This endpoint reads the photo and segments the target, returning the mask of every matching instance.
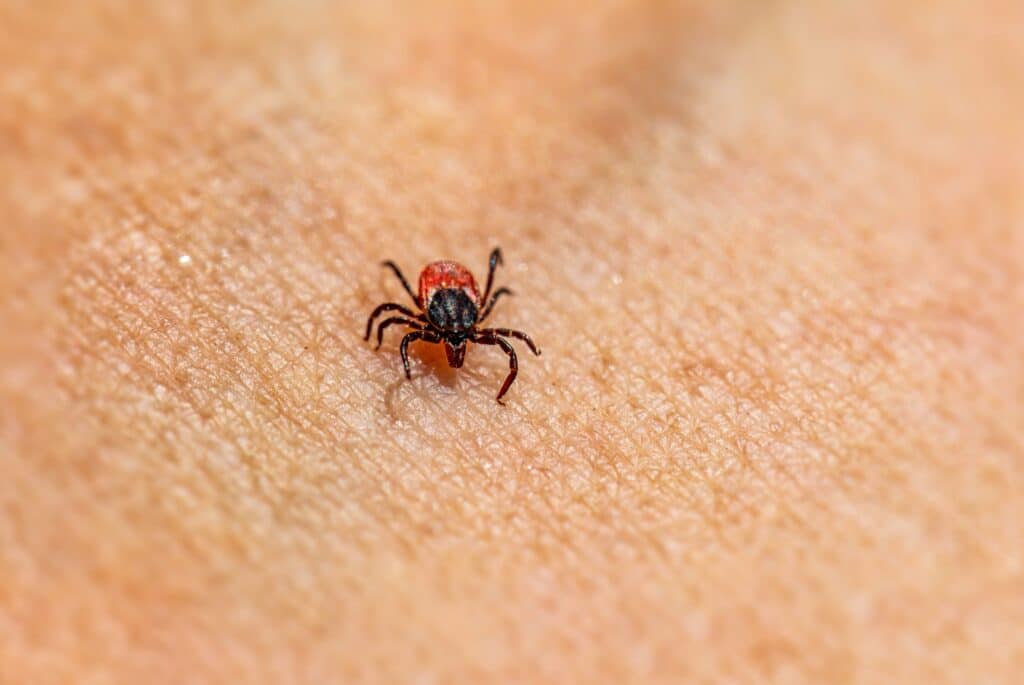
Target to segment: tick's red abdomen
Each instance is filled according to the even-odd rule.
[[[480,302],[480,296],[477,284],[471,272],[465,267],[457,262],[444,260],[433,262],[424,267],[420,274],[419,281],[419,295],[421,306],[426,307],[435,292],[442,289],[460,289],[466,292],[475,304]]]

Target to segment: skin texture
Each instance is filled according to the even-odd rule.
[[[5,3],[0,6],[0,322],[0,681],[13,683],[646,682],[1012,683],[1024,669],[1024,98],[1021,2],[740,2],[292,3]],[[433,258],[458,259],[482,278],[493,245],[506,253],[496,284],[514,288],[488,323],[530,331],[545,356],[521,355],[520,375],[501,408],[492,397],[508,366],[500,349],[474,346],[459,372],[448,369],[440,346],[414,346],[414,380],[404,380],[393,332],[377,354],[361,335],[372,305],[405,295],[378,261],[393,257],[411,275]]]

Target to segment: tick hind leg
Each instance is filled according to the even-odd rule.
[[[496,290],[490,298],[479,317],[478,323],[482,323],[490,314],[500,296],[505,295],[514,295],[513,291],[506,287],[501,287]]]
[[[501,403],[502,398],[506,393],[517,376],[518,370],[518,362],[516,353],[512,345],[506,339],[493,335],[482,335],[484,336],[474,337],[473,341],[479,344],[496,345],[500,347],[509,356],[509,373],[497,395],[496,400]]]
[[[403,273],[396,263],[390,260],[386,260],[381,263],[382,266],[389,268],[392,270],[400,281],[403,287],[418,307],[422,308],[423,303],[421,302],[419,297],[414,293]]]
[[[496,269],[498,265],[503,264],[503,260],[502,253],[499,247],[495,247],[492,251],[489,258],[489,269],[484,294],[480,301],[486,303],[490,294],[493,283],[494,275]]]
[[[408,348],[409,344],[418,340],[422,340],[426,342],[437,343],[441,341],[441,337],[434,332],[423,330],[419,330],[411,332],[404,336],[400,344],[400,353],[404,369],[407,379],[411,380],[411,369],[408,357]]]

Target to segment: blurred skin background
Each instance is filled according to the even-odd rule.
[[[1024,30],[1021,2],[299,2],[3,2],[0,8],[0,675],[2,683],[321,683],[601,682],[1013,683],[1024,669]],[[481,275],[495,244],[506,252],[497,282],[515,290],[490,321],[531,332],[545,356],[525,354],[505,408],[493,401],[508,364],[496,349],[474,348],[457,374],[430,345],[414,349],[412,382],[402,376],[395,335],[376,353],[360,338],[370,309],[403,293],[377,263],[394,258],[412,279],[427,260],[454,257]]]

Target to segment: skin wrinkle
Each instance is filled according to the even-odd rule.
[[[67,274],[58,323],[61,375],[32,370],[38,388],[60,387],[71,399],[58,415],[37,398],[0,496],[5,511],[20,512],[13,549],[26,549],[3,602],[22,641],[0,660],[45,678],[109,672],[118,680],[305,680],[500,680],[609,682],[814,680],[966,682],[1015,674],[1012,624],[1019,615],[1020,472],[1014,335],[1020,298],[1005,292],[1021,271],[999,236],[1014,211],[1004,198],[988,220],[978,216],[993,177],[1013,173],[990,159],[1020,128],[988,102],[1006,79],[994,73],[962,96],[985,121],[950,106],[938,78],[963,50],[933,56],[912,12],[789,4],[751,19],[708,20],[680,31],[667,3],[635,3],[577,33],[573,4],[529,7],[516,32],[502,25],[500,11],[448,4],[399,18],[346,9],[328,17],[273,6],[208,10],[194,28],[181,16],[129,19],[103,54],[136,67],[137,77],[95,83],[106,59],[76,45],[111,32],[82,11],[17,22],[32,37],[72,28],[77,39],[25,44],[41,72],[54,59],[92,86],[28,78],[70,115],[19,99],[12,147],[53,153],[59,164],[27,158],[12,187],[30,208],[57,177],[82,196],[38,222],[71,238],[50,260],[53,273]],[[394,340],[375,355],[360,339],[361,319],[380,295],[398,291],[371,266],[388,256],[408,265],[453,255],[477,270],[495,241],[510,257],[500,279],[521,293],[495,312],[501,324],[535,331],[546,356],[528,361],[505,410],[490,401],[505,368],[501,357],[476,348],[456,379],[422,349],[412,383],[401,379]],[[333,50],[308,39],[351,27],[351,11],[376,29]],[[812,26],[846,26],[852,14],[866,30],[824,51]],[[930,14],[961,14],[965,33],[986,22],[951,2]],[[948,142],[917,144],[922,121],[947,132]],[[863,90],[889,99],[841,98],[852,74]],[[955,67],[966,86],[987,63]],[[465,52],[444,53],[453,35],[467,37]],[[895,66],[882,47],[908,43]],[[70,426],[75,437],[52,436],[51,425]],[[951,179],[982,175],[975,190]],[[684,38],[709,33],[697,48]]]

